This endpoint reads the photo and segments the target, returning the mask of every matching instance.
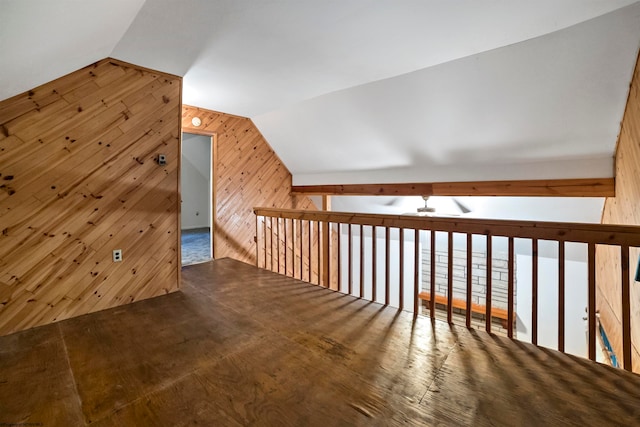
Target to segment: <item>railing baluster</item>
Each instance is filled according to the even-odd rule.
[[[436,262],[435,264],[436,257],[436,234],[435,230],[431,230],[430,233],[430,295],[431,295],[429,303],[430,316],[433,320],[435,317],[435,304],[436,286],[435,282],[436,272]]]
[[[453,241],[453,234],[450,230],[447,234],[448,243],[447,276],[447,322],[451,324],[453,321],[452,317],[453,307]]]
[[[341,256],[342,252],[341,245],[341,236],[342,224],[337,222],[337,252],[337,290],[341,292],[342,290],[341,283],[342,285],[342,261]]]
[[[276,218],[276,272],[280,274],[280,218]]]
[[[291,218],[291,225],[289,226],[289,230],[291,233],[291,277],[296,278],[296,220]]]
[[[623,355],[623,366],[625,370],[632,371],[631,335],[630,302],[629,251],[629,245],[621,245],[621,252],[622,296],[622,333]]]
[[[263,268],[267,270],[267,234],[266,217],[262,217],[263,219],[263,233],[264,241],[263,239],[264,253],[264,263]]]
[[[590,360],[595,360],[596,356],[596,297],[595,268],[595,243],[589,243],[588,246],[588,356]]]
[[[326,286],[328,289],[332,289],[332,285],[331,262],[333,254],[332,247],[332,224],[329,222],[326,223],[327,228],[327,232],[325,233],[329,236],[326,238],[327,242],[327,247],[325,251],[327,255],[325,268],[327,277],[326,282]]]
[[[348,223],[348,294],[351,295],[353,294],[353,261],[352,238],[352,225]]]
[[[537,346],[538,336],[538,239],[532,239],[532,309],[532,343]]]
[[[322,270],[321,257],[322,249],[321,251],[322,242],[322,238],[321,234],[322,228],[322,224],[320,220],[316,221],[317,246],[316,244],[317,252],[317,285],[322,285],[322,281],[321,274]]]
[[[492,309],[492,238],[491,234],[487,234],[486,239],[486,311],[485,328],[487,332],[491,333]]]
[[[473,259],[472,246],[472,239],[473,235],[467,232],[466,239],[466,247],[467,251],[466,258],[466,313],[465,319],[467,328],[471,328],[472,302],[472,263]]]
[[[304,262],[303,250],[304,244],[303,245],[304,240],[303,235],[303,220],[298,220],[299,238],[299,244],[300,262],[299,264],[300,280],[303,280]]]
[[[509,338],[513,338],[514,310],[514,238],[509,236],[508,241],[508,299],[507,330],[507,334]]]
[[[308,222],[307,232],[308,244],[308,282],[312,284],[312,222],[310,219]]]
[[[420,291],[419,274],[419,264],[420,258],[419,254],[420,240],[420,229],[414,229],[414,293],[413,297],[414,301],[414,309],[413,307],[414,316],[418,315],[419,311],[419,298],[418,296]]]
[[[291,230],[292,232],[291,237],[292,259],[292,272],[291,276],[292,278],[296,278],[297,271],[296,264],[296,252],[297,244],[296,246],[297,238],[297,233],[296,220],[292,218],[291,223]]]
[[[359,264],[360,272],[360,284],[359,297],[364,299],[364,229],[363,225],[360,225],[360,266]]]
[[[284,238],[283,237],[284,249],[284,275],[288,277],[288,237],[287,239],[288,229],[287,225],[288,223],[287,218],[283,218]]]
[[[257,215],[256,214],[255,221],[255,227],[256,233],[255,237],[256,253],[256,267],[260,268],[260,263],[259,254],[260,256],[259,249],[259,219]]]
[[[330,241],[331,237],[330,228],[331,224],[327,221],[328,222],[323,222],[322,233],[322,267],[323,277],[322,284],[327,288],[331,288],[330,265],[330,257],[331,253],[330,248]]]
[[[558,351],[565,352],[565,241],[559,241],[558,254],[558,279],[559,287],[558,294],[559,292],[558,305]]]
[[[270,239],[269,237],[271,251],[270,249],[270,271],[274,271],[273,263],[274,255],[274,242],[273,238],[274,232],[273,223],[274,217],[270,217],[269,219],[270,233]]]
[[[385,306],[389,304],[390,296],[390,228],[386,226],[385,231],[385,300],[384,304]]]
[[[399,300],[399,309],[403,311],[404,305],[404,228],[400,228],[399,233],[399,246],[400,244],[399,253]]]
[[[372,301],[376,303],[377,297],[377,228],[374,224],[372,227]]]

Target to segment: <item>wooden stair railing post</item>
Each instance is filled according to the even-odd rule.
[[[266,217],[262,216],[263,220],[262,222],[263,226],[263,233],[264,259],[264,266],[263,264],[264,269],[267,269],[267,234]]]
[[[312,284],[312,238],[312,221],[308,220],[307,236],[308,256],[308,282]]]
[[[623,355],[623,366],[625,370],[632,371],[632,357],[631,334],[631,322],[630,315],[631,311],[630,302],[630,279],[629,256],[629,245],[621,245],[621,277],[622,321]]]
[[[322,266],[323,278],[322,282],[324,287],[330,288],[331,284],[330,279],[330,223],[331,222],[327,221],[322,223]],[[331,196],[323,195],[322,198],[322,211],[331,211]]]
[[[273,261],[274,255],[274,243],[273,236],[274,232],[273,223],[273,217],[269,217],[270,236],[269,240],[270,246],[270,261],[269,263],[271,272],[272,271],[274,271],[274,259]]]
[[[537,346],[538,336],[538,239],[533,238],[532,241],[532,309],[532,343]]]
[[[400,228],[399,233],[399,247],[400,245],[399,252],[399,309],[403,311],[404,305],[404,275],[405,271],[404,270],[405,263],[404,262],[404,228]]]
[[[322,254],[322,231],[323,225],[319,219],[316,223],[316,247],[316,251],[317,259],[316,257],[317,265],[316,264],[317,272],[317,280],[316,285],[322,285],[322,260],[321,262]]]
[[[300,273],[300,280],[303,280],[304,264],[304,255],[303,251],[304,243],[303,245],[304,240],[303,235],[304,230],[303,227],[303,222],[302,220],[298,220],[299,227],[299,243],[300,263],[299,267]]]
[[[447,321],[449,324],[453,323],[452,312],[453,314],[453,298],[454,300],[453,291],[453,234],[450,230],[447,234],[448,247],[447,248],[448,253],[447,260],[447,296],[448,300],[447,309]]]
[[[390,228],[385,226],[385,297],[384,304],[385,306],[389,304],[390,296]]]
[[[419,313],[419,294],[420,290],[419,271],[420,253],[419,255],[420,241],[420,229],[414,229],[414,293],[413,297],[414,299],[414,303],[413,312],[416,317]]]
[[[291,244],[292,248],[292,259],[293,257],[292,266],[292,273],[291,277],[296,279],[298,269],[297,266],[297,255],[296,251],[297,247],[297,221],[293,218],[291,222],[292,232]]]
[[[486,305],[486,311],[485,328],[488,333],[491,333],[491,327],[492,317],[491,313],[492,307],[492,235],[487,233],[486,238]]]
[[[283,218],[284,238],[283,237],[284,251],[284,275],[288,277],[288,229],[287,225],[288,223],[287,218]]]
[[[377,227],[373,225],[372,230],[372,301],[376,303],[377,297]]]
[[[281,249],[280,240],[281,242],[280,235],[280,222],[281,224],[280,218],[276,218],[276,234],[277,256],[277,272],[280,273],[281,271]]]
[[[365,264],[364,259],[364,226],[360,225],[359,231],[360,235],[360,241],[359,270],[360,281],[359,286],[359,298],[364,298],[364,271],[365,273],[364,264]]]
[[[255,237],[256,253],[256,267],[260,268],[260,255],[259,246],[260,248],[259,241],[259,219],[257,214],[255,217],[255,227],[256,233]]]
[[[342,290],[342,257],[341,259],[342,253],[341,242],[342,242],[341,238],[342,232],[342,223],[337,223],[337,251],[337,290],[341,292]]]
[[[514,311],[514,243],[514,238],[509,236],[508,241],[508,301],[507,303],[508,307],[507,332],[508,337],[513,339]]]
[[[436,274],[436,262],[435,264],[436,256],[436,230],[430,230],[430,295],[436,295],[436,286],[435,282]],[[431,298],[429,305],[430,316],[433,320],[435,317],[435,298]]]
[[[558,312],[558,350],[564,353],[565,349],[565,241],[559,241],[558,254],[558,281],[559,285]]]
[[[595,243],[589,243],[588,246],[588,356],[590,360],[596,360],[596,301],[595,264],[596,258]]]
[[[473,235],[467,232],[466,237],[466,266],[467,270],[466,275],[466,308],[465,319],[467,328],[471,328],[471,318],[472,314],[471,310],[472,304],[472,266],[473,258],[472,245],[472,241]]]
[[[352,225],[350,222],[348,225],[348,294],[353,296],[353,259],[352,236]]]

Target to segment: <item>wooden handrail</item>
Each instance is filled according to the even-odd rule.
[[[419,216],[319,211],[291,210],[258,207],[254,209],[254,213],[259,216],[349,224],[353,224],[397,228],[420,229],[427,230],[520,238],[536,238],[542,240],[546,240],[600,244],[640,246],[640,226],[579,223],[482,219],[475,219],[456,217],[423,217]]]
[[[596,245],[608,245],[620,248],[622,286],[621,297],[622,340],[624,369],[632,371],[632,350],[629,254],[630,248],[640,247],[640,226],[483,219],[455,217],[431,217],[326,211],[291,210],[257,207],[253,212],[264,220],[255,222],[257,246],[257,265],[281,273],[280,244],[284,245],[284,274],[295,276],[295,258],[300,257],[300,279],[319,284],[356,296],[402,309],[405,305],[406,278],[412,276],[405,273],[405,256],[414,261],[413,284],[413,309],[416,316],[420,311],[418,300],[429,294],[436,295],[436,279],[440,280],[438,286],[446,286],[446,295],[454,295],[454,234],[466,236],[465,262],[457,266],[465,269],[466,301],[440,296],[428,299],[428,315],[435,317],[436,304],[445,305],[448,322],[453,323],[452,308],[466,310],[466,326],[471,328],[471,312],[484,313],[486,331],[491,332],[492,318],[504,318],[507,337],[513,338],[515,321],[515,239],[528,239],[531,244],[531,343],[538,345],[539,290],[548,289],[546,283],[538,283],[539,264],[538,249],[540,241],[555,241],[558,245],[558,350],[565,351],[565,244],[573,241],[587,246],[587,354],[592,361],[596,359]],[[507,238],[508,252],[506,267],[498,267],[493,275],[493,246],[495,237]],[[483,274],[474,273],[475,281],[484,280],[480,294],[473,295],[474,289],[470,272],[474,269],[475,250],[484,256]],[[506,294],[507,309],[492,307],[493,288]],[[436,255],[436,232],[446,233],[447,250]],[[337,225],[337,250],[325,246],[333,244],[333,238],[319,234],[321,230],[333,230],[332,225]],[[391,258],[391,229],[397,229],[398,243],[398,257]],[[422,281],[419,272],[419,264],[431,271],[425,274],[425,292],[421,293]],[[414,235],[414,251],[405,251],[405,237]],[[339,264],[334,270],[327,265],[321,266],[320,257]],[[419,251],[420,239],[429,249],[429,256]],[[294,260],[292,269],[287,268],[288,247]],[[445,277],[443,265],[439,266],[440,275],[436,277],[436,265],[447,260]],[[300,243],[296,232],[287,233],[289,219],[293,230],[300,229]],[[376,294],[379,283],[384,283],[384,296]],[[302,265],[309,265],[308,277],[303,278]],[[484,242],[478,247],[474,236],[483,236]],[[371,269],[364,268],[367,259],[371,260]],[[391,267],[398,262],[397,277]],[[384,246],[377,246],[378,237],[384,240]],[[376,262],[384,251],[384,262]],[[332,277],[331,271],[337,271],[337,277]],[[358,243],[353,242],[354,237],[359,237]],[[495,284],[502,282],[505,289]],[[377,269],[385,270],[383,276]],[[291,235],[291,244],[286,240]],[[486,304],[477,304],[478,299]]]

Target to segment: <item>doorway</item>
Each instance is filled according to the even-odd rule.
[[[209,261],[213,258],[213,247],[212,230],[213,226],[212,203],[212,136],[187,133],[182,133],[181,161],[181,242],[182,266]]]

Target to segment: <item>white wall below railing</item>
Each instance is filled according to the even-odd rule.
[[[413,294],[414,290],[414,230],[406,230],[404,238],[404,307],[407,311],[412,309],[414,302]],[[387,305],[399,308],[400,256],[399,229],[392,229],[389,247],[389,254],[390,300]],[[385,293],[385,266],[386,254],[385,229],[379,226],[376,237],[376,302],[384,303]],[[371,300],[372,296],[372,238],[371,227],[365,227],[364,238],[364,298]],[[352,232],[352,276],[353,290],[352,295],[360,296],[360,239],[359,226],[354,226]],[[348,273],[348,241],[347,226],[343,224],[341,242],[341,263],[342,267],[341,282],[341,292],[348,293],[349,278]],[[420,288],[422,281],[421,252],[422,250],[420,245],[418,254],[419,282]]]
[[[565,260],[565,352],[583,357],[587,357],[586,316],[586,309],[588,301],[588,272],[587,263]],[[558,259],[538,257],[538,345],[554,349],[558,349]],[[531,342],[532,306],[532,256],[517,254],[516,259],[517,270],[516,277],[518,285],[517,302],[517,339],[527,342]]]

